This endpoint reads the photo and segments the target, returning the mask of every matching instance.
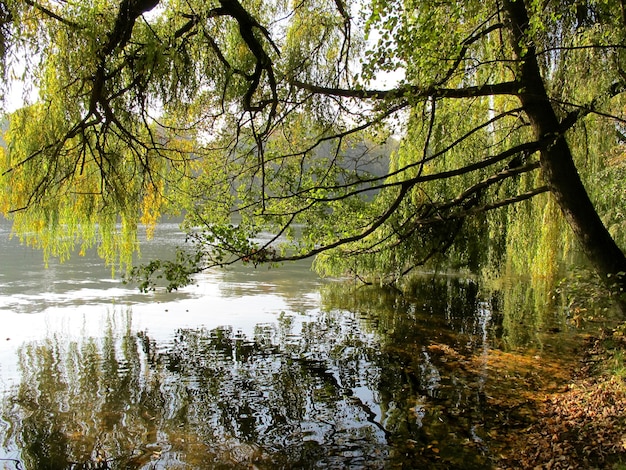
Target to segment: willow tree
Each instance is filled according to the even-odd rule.
[[[556,2],[506,0],[435,3],[417,0],[355,2],[223,0],[209,2],[152,0],[65,2],[3,1],[0,15],[6,80],[19,70],[26,84],[34,84],[39,96],[10,116],[2,185],[1,211],[13,218],[15,231],[54,254],[63,254],[79,242],[102,244],[104,254],[132,252],[139,221],[151,225],[164,211],[184,211],[194,249],[173,262],[152,262],[141,272],[149,276],[162,269],[175,285],[207,267],[241,261],[259,263],[298,259],[317,255],[321,271],[351,270],[397,275],[461,245],[472,232],[493,230],[495,211],[548,192],[598,272],[604,277],[626,272],[626,258],[606,228],[581,179],[590,163],[603,170],[622,152],[624,115],[626,6],[619,0]],[[395,138],[400,142],[391,157],[379,147]],[[382,80],[394,75],[387,88]],[[258,237],[264,229],[273,236]]]

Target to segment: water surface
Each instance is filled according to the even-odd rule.
[[[0,281],[0,460],[5,469],[126,468],[134,469],[233,468],[490,468],[497,448],[492,442],[494,429],[505,420],[513,433],[527,425],[526,401],[521,397],[519,407],[500,407],[494,393],[502,378],[494,363],[520,348],[536,359],[562,355],[554,324],[566,335],[568,328],[557,316],[527,314],[524,301],[519,302],[514,320],[503,318],[501,297],[483,292],[473,280],[456,276],[425,276],[408,297],[388,289],[358,288],[336,281],[320,281],[305,262],[271,270],[239,266],[200,274],[196,284],[178,292],[143,294],[111,277],[111,272],[92,254],[44,269],[40,254],[5,239],[8,228],[2,225]],[[182,238],[175,224],[162,224],[143,251],[144,258],[171,253]],[[539,367],[511,370],[521,388],[533,388],[532,379]]]

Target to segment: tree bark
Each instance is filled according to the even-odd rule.
[[[512,35],[512,44],[520,62],[519,77],[520,87],[519,98],[524,108],[536,137],[540,142],[544,142],[540,158],[542,174],[563,214],[576,236],[584,253],[600,276],[610,284],[618,282],[621,288],[626,286],[624,277],[621,273],[626,272],[626,257],[609,233],[599,216],[586,190],[575,165],[572,153],[546,91],[533,44],[527,37],[529,20],[528,13],[523,0],[505,0],[504,5],[509,17],[508,25]]]

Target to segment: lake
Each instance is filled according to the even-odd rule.
[[[506,431],[514,435],[528,425],[534,405],[529,393],[542,386],[560,387],[561,362],[575,332],[556,306],[536,314],[531,307],[532,295],[520,285],[513,301],[465,276],[424,275],[407,296],[389,289],[355,287],[351,282],[319,279],[305,262],[272,269],[239,266],[200,274],[195,284],[177,292],[142,294],[134,287],[121,284],[92,252],[44,269],[41,254],[8,239],[8,225],[0,225],[0,311],[0,469],[19,469],[400,468],[490,468],[502,444],[494,435]],[[175,223],[163,223],[142,250],[144,260],[172,253],[183,237]]]

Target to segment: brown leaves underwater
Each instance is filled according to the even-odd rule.
[[[542,469],[549,470],[572,469],[626,469],[626,380],[622,373],[606,373],[607,363],[616,353],[620,358],[626,344],[622,338],[610,353],[605,348],[606,341],[596,338],[587,338],[584,356],[573,370],[571,382],[557,390],[537,390],[535,394],[536,411],[528,427],[504,438],[500,436],[498,445],[502,445],[495,467],[499,469]],[[601,373],[596,369],[602,369],[605,373]]]

